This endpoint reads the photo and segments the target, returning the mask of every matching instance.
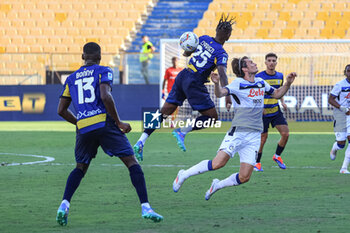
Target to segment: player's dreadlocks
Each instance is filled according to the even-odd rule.
[[[224,12],[221,16],[220,20],[217,26],[216,30],[219,30],[232,31],[232,25],[236,23],[235,18],[236,17],[230,17],[230,16],[228,13],[226,18]]]

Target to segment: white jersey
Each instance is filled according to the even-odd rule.
[[[331,95],[336,97],[336,99],[335,99],[339,105],[347,108],[350,107],[350,82],[346,79],[344,79],[335,84],[335,85],[331,91]],[[335,119],[334,127],[334,131],[337,132],[343,132],[346,128],[346,117],[345,113],[336,108],[333,109],[334,121]]]
[[[242,78],[237,78],[232,82],[224,88],[227,88],[230,95],[232,95],[234,99],[233,104],[234,117],[232,121],[232,127],[240,127],[249,128],[254,130],[263,131],[263,123],[262,119],[264,106],[264,94],[266,93],[272,95],[275,89],[269,85],[266,81],[259,77],[255,77],[255,82],[250,82]]]

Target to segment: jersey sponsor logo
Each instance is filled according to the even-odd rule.
[[[349,93],[343,98],[348,99],[350,98],[350,93]]]
[[[226,64],[224,63],[227,63],[227,58],[225,57],[223,57],[222,62],[222,63]]]
[[[264,95],[264,91],[261,89],[256,90],[252,89],[251,88],[248,96],[249,97],[255,97],[262,96]]]
[[[108,78],[109,80],[113,80],[113,74],[110,72],[108,72]]]
[[[102,110],[98,108],[99,109],[88,111],[86,110],[82,112],[80,110],[77,115],[77,120],[78,120],[84,117],[84,118],[94,116],[102,113]]]

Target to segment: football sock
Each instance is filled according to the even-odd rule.
[[[262,153],[258,153],[258,154],[257,158],[256,163],[260,163],[262,155]]]
[[[333,144],[332,150],[336,151],[339,150],[343,149],[345,147],[345,143],[344,145],[341,145],[336,142]]]
[[[281,147],[278,143],[275,154],[276,156],[280,156],[282,153],[285,147]]]
[[[138,164],[136,164],[130,167],[129,166],[129,170],[131,181],[136,190],[138,196],[140,201],[140,203],[148,203],[148,199],[146,185],[143,172],[140,165]]]
[[[204,121],[208,120],[209,119],[211,118],[208,116],[202,115],[196,118],[194,126],[192,130],[199,130],[205,128],[203,125]],[[197,127],[197,122],[198,122],[201,121],[202,123],[200,127]]]
[[[144,146],[145,142],[149,136],[149,134],[148,134],[144,132],[143,132],[141,136],[138,141],[141,141]]]
[[[204,160],[202,161],[188,169],[183,172],[182,174],[184,177],[186,179],[192,176],[196,175],[212,170],[212,164],[211,160]]]
[[[344,160],[342,165],[342,169],[347,169],[350,161],[350,147],[348,144],[347,150],[346,148]]]
[[[142,207],[151,208],[150,204],[147,202],[146,203],[142,203],[141,206]]]
[[[189,126],[181,128],[180,129],[181,133],[185,135],[191,131],[192,131],[192,127],[190,124]]]
[[[61,203],[61,205],[64,204],[69,208],[70,208],[70,203],[66,200],[64,199]]]
[[[217,188],[218,189],[219,189],[230,186],[237,186],[241,184],[241,181],[239,179],[239,173],[235,173],[225,179],[218,182],[216,186]]]
[[[63,198],[63,200],[68,200],[66,201],[70,202],[72,197],[74,193],[78,187],[81,181],[84,176],[84,172],[81,169],[75,168],[70,174],[67,180],[67,181]]]
[[[145,129],[144,132],[145,133],[149,136],[157,129]],[[163,115],[160,115],[160,123],[162,123],[164,119]]]

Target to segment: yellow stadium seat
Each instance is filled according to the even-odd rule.
[[[334,5],[332,4],[334,3],[330,2],[323,1],[322,4],[321,9],[322,7],[322,10],[328,11],[333,10]]]
[[[325,27],[333,28],[337,27],[338,23],[336,20],[334,20],[330,19],[325,22]]]
[[[299,39],[303,39],[307,37],[307,28],[303,27],[300,27],[295,29],[294,38]]]
[[[304,19],[309,20],[314,20],[316,17],[316,12],[312,10],[306,10],[304,13]]]
[[[299,27],[299,21],[295,20],[289,20],[287,23],[287,28],[293,29],[297,29],[295,28]]]
[[[333,37],[336,37],[341,39],[345,37],[346,31],[345,29],[341,28],[334,28],[333,31]]]
[[[342,20],[338,22],[338,26],[336,26],[340,29],[345,29],[345,30],[349,29],[350,25],[349,21],[347,20]]]
[[[300,28],[311,28],[312,26],[312,21],[310,20],[305,20],[307,19],[300,21]]]
[[[282,3],[278,2],[274,2],[270,3],[270,10],[277,11],[279,11],[283,9]]]
[[[345,2],[334,2],[334,7],[332,8],[336,11],[342,11],[346,10],[349,6],[350,5]]]
[[[274,11],[269,11],[267,12],[266,13],[266,20],[273,20],[271,21],[277,20],[279,15],[278,12]]]
[[[274,27],[281,29],[284,29],[285,28],[287,23],[285,22],[287,21],[277,20],[276,20],[274,24]]]
[[[34,45],[29,46],[31,54],[32,53],[40,53],[44,52],[43,48],[42,46],[38,44],[34,44]]]
[[[232,9],[236,11],[243,11],[247,8],[246,7],[245,3],[240,3],[242,2],[235,1],[232,5],[232,7],[228,9],[232,10],[230,9]],[[226,9],[224,8],[223,8],[221,9]]]
[[[261,21],[261,28],[267,28],[268,29],[273,27],[273,21],[269,20],[265,20]]]
[[[290,20],[290,12],[279,12],[279,20],[283,20],[286,21]]]
[[[59,12],[61,13],[55,13],[55,20],[61,23],[67,19],[67,13]]]
[[[304,10],[309,8],[309,4],[308,1],[302,1],[296,4],[296,10],[300,12],[300,11],[304,11]]]
[[[261,20],[260,19],[255,17],[249,24],[249,26],[255,28],[259,28],[261,25]]]
[[[257,8],[257,3],[253,2],[249,2],[251,3],[247,3],[246,6],[246,10],[250,12],[252,12],[256,10]]]
[[[259,39],[266,39],[268,37],[269,33],[268,29],[265,29],[261,28],[257,30],[256,33],[256,37]]]
[[[285,2],[283,6],[284,9],[290,10],[292,10],[290,11],[295,10],[296,6],[296,4],[291,2]]]
[[[228,11],[231,11],[233,8],[235,4],[236,6],[236,4],[229,2],[221,2],[220,4],[222,9],[224,9]]]
[[[303,11],[293,11],[291,16],[290,20],[302,20],[304,19],[304,15]]]
[[[43,20],[37,20],[36,23],[36,27],[42,29],[47,28],[48,27],[48,23],[47,20],[41,19]]]
[[[294,29],[288,28],[290,29],[286,28],[288,29],[284,29],[283,28],[281,37],[284,38],[289,38],[287,39],[293,38],[294,34]]]
[[[6,50],[5,46],[0,46],[0,53],[5,53],[6,51]]]
[[[315,20],[312,22],[312,26],[315,28],[319,28],[320,29],[324,27],[324,21],[322,20]]]
[[[320,35],[322,38],[326,38],[328,39],[332,37],[332,29],[330,28],[325,28],[321,30]]]
[[[337,21],[341,20],[342,16],[341,12],[339,11],[333,11],[331,12],[330,13],[330,19],[333,20]]]
[[[348,20],[349,22],[350,18],[350,11],[344,11],[342,17],[343,20]]]
[[[319,20],[325,21],[329,19],[329,12],[327,11],[320,11],[322,12],[318,12],[317,15],[316,19]]]
[[[256,29],[251,27],[248,27],[247,29],[243,31],[243,35],[242,36],[241,34],[242,38],[247,39],[255,38],[256,33]]]
[[[245,29],[249,26],[249,22],[245,20],[238,19],[236,25],[236,27],[241,29]]]
[[[275,28],[271,28],[269,31],[269,36],[267,36],[271,39],[280,39],[281,37],[281,29],[277,27],[273,27]]]
[[[0,11],[5,12],[3,13],[8,13],[11,9],[11,5],[9,4],[0,4]]]
[[[253,18],[253,13],[251,12],[242,12],[241,17],[240,15],[237,19],[236,17],[237,20],[240,19],[248,21],[251,21]]]

